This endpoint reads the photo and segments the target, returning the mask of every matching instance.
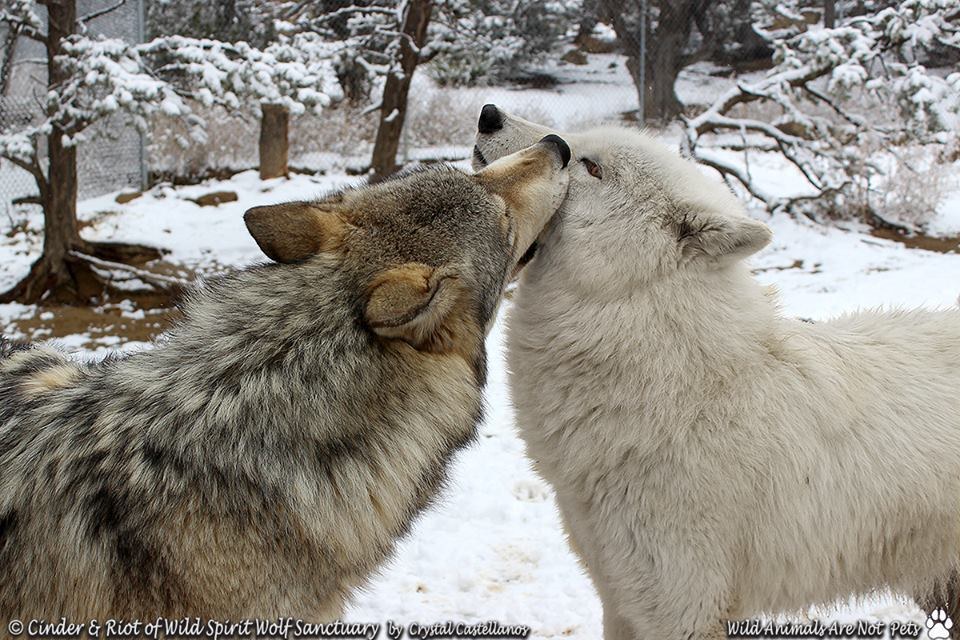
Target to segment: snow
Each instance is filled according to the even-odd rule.
[[[760,281],[776,285],[782,292],[783,309],[786,314],[810,318],[825,318],[860,309],[885,306],[942,308],[957,305],[960,294],[960,255],[910,249],[898,242],[878,238],[857,230],[848,230],[777,216],[764,221],[773,228],[774,242],[753,261]]]
[[[591,54],[586,65],[573,65],[554,60],[539,70],[559,81],[551,88],[536,88],[516,86],[462,88],[456,90],[460,103],[477,115],[483,104],[493,103],[514,114],[548,124],[562,130],[594,125],[619,120],[621,114],[636,111],[637,95],[623,57],[615,54]],[[427,90],[431,81],[424,73],[414,76],[410,95],[416,96],[418,91]]]
[[[934,218],[928,226],[927,232],[933,235],[942,236],[960,236],[960,188],[956,188],[946,195],[941,202]]]

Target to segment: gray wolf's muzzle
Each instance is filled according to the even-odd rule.
[[[554,134],[549,134],[540,140],[541,143],[549,143],[554,145],[556,150],[560,157],[561,161],[561,168],[566,168],[571,158],[571,152],[567,143],[560,137]]]

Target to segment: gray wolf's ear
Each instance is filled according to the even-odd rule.
[[[379,335],[390,338],[399,338],[418,348],[427,344],[440,328],[445,318],[453,311],[462,292],[456,272],[448,268],[435,268],[419,263],[407,263],[381,273],[373,281],[364,314],[368,325]]]
[[[772,240],[772,233],[767,225],[743,215],[726,215],[711,213],[700,213],[683,216],[676,226],[676,232],[684,260],[691,260],[701,256],[718,260],[734,260],[744,258],[755,253],[767,245]]]
[[[334,250],[342,244],[347,226],[346,222],[333,211],[322,209],[313,204],[301,202],[292,202],[283,204],[255,207],[248,210],[244,215],[244,221],[249,231],[263,252],[271,259],[280,263],[294,263],[303,261],[320,252]]]

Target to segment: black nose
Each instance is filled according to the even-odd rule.
[[[562,167],[565,168],[568,164],[571,157],[571,152],[567,143],[560,137],[554,134],[549,134],[540,140],[541,143],[551,143],[556,146],[562,161]]]
[[[483,106],[480,114],[478,124],[478,132],[484,134],[489,134],[500,130],[503,125],[503,116],[495,105],[491,104],[487,104]]]

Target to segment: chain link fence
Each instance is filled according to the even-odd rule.
[[[141,187],[146,174],[144,140],[136,130],[117,121],[108,119],[87,130],[88,141],[78,148],[79,198],[88,198],[126,187]],[[5,29],[1,29],[0,40],[3,44],[3,67],[8,73],[0,100],[0,129],[14,129],[41,121],[43,117],[43,98],[46,92],[46,54],[42,44],[25,37],[11,38]],[[115,7],[110,11],[90,21],[88,27],[90,34],[139,42],[143,37],[143,0],[78,0],[77,15],[81,17]],[[36,186],[30,174],[5,160],[0,160],[0,203],[8,214],[16,199],[36,195]],[[38,13],[44,18],[44,6],[36,6]]]

